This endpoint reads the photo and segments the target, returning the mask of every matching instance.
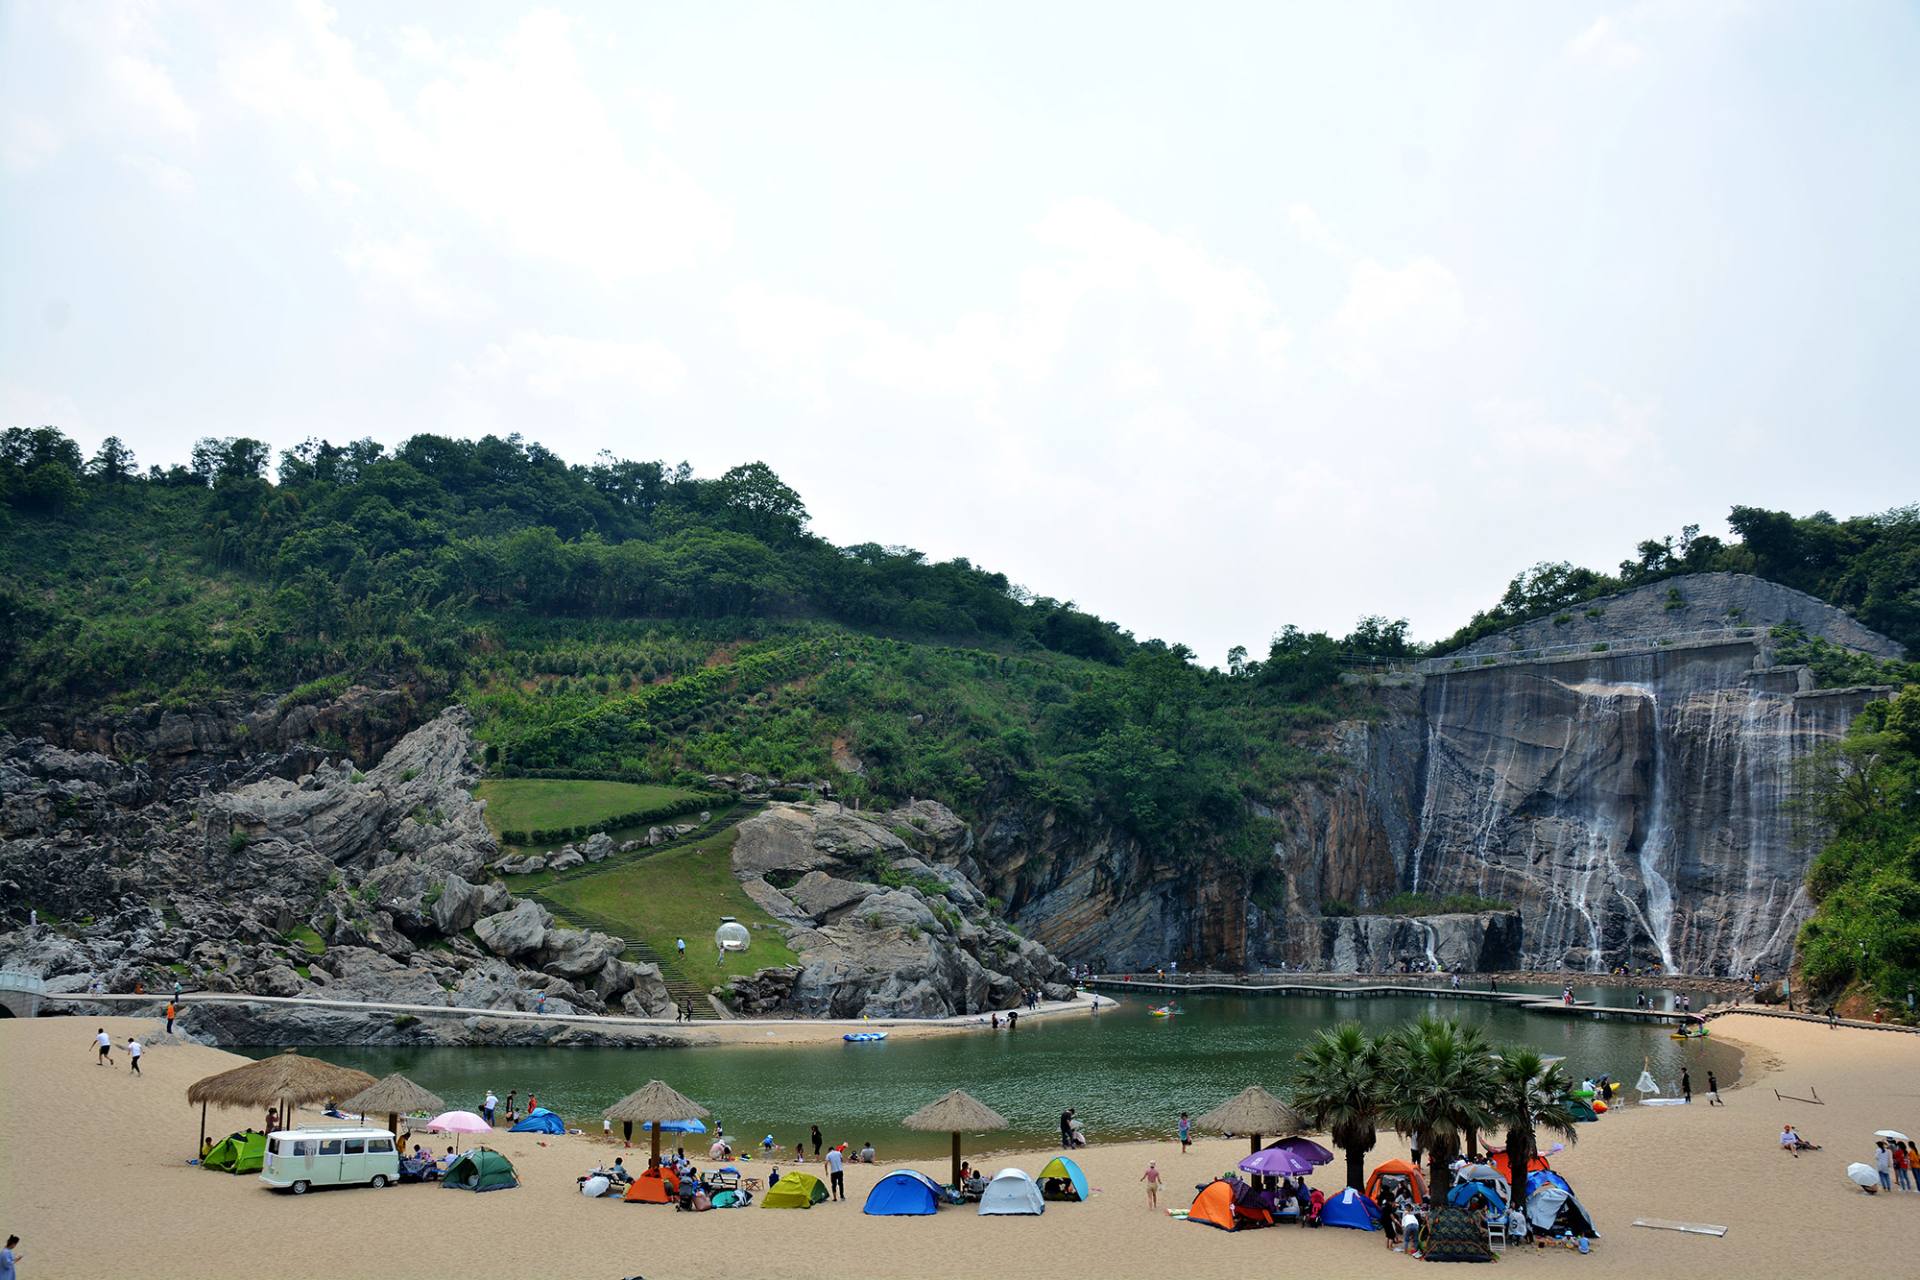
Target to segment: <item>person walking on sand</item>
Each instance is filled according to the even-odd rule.
[[[492,1090],[488,1090],[482,1105],[482,1116],[489,1126],[494,1125],[496,1112],[500,1102]]]
[[[1188,1112],[1182,1111],[1179,1116],[1178,1123],[1178,1136],[1183,1156],[1190,1150],[1191,1142],[1191,1119]]]
[[[1725,1106],[1724,1101],[1720,1098],[1717,1083],[1717,1078],[1715,1072],[1710,1070],[1708,1074],[1708,1106]]]
[[[1147,1204],[1150,1210],[1157,1210],[1157,1192],[1162,1177],[1154,1161],[1150,1161],[1140,1180],[1146,1184]]]
[[[173,1028],[176,1016],[176,1004],[171,1000],[167,1006],[165,1015],[166,1021],[166,1034],[170,1036],[173,1032]]]
[[[845,1201],[844,1174],[844,1157],[838,1146],[826,1150],[825,1160],[829,1175],[831,1199]]]
[[[810,1128],[810,1139],[814,1158],[819,1159],[822,1153],[823,1139],[820,1127],[814,1123]]]
[[[130,1036],[126,1047],[130,1061],[131,1075],[141,1075],[140,1060],[144,1050],[137,1039]]]
[[[112,1066],[111,1056],[111,1039],[103,1027],[98,1029],[94,1041],[97,1048],[96,1065]]]
[[[9,1234],[4,1248],[0,1248],[0,1280],[16,1280],[16,1264],[22,1259],[17,1249],[20,1237]]]
[[[1883,1140],[1876,1142],[1875,1166],[1881,1189],[1889,1192],[1892,1188],[1891,1177],[1891,1160],[1887,1142]]]
[[[1690,1074],[1687,1068],[1683,1066],[1682,1074],[1680,1080],[1680,1086],[1684,1102],[1690,1104],[1692,1093]]]

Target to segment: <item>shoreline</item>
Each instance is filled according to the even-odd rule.
[[[0,1020],[0,1069],[14,1086],[0,1094],[0,1228],[22,1235],[23,1273],[36,1278],[138,1273],[150,1280],[219,1280],[268,1270],[285,1280],[386,1280],[397,1267],[421,1280],[478,1274],[700,1277],[813,1275],[824,1267],[847,1280],[913,1280],[951,1275],[958,1259],[988,1258],[1002,1280],[1096,1274],[1107,1280],[1242,1280],[1249,1270],[1281,1266],[1331,1280],[1377,1275],[1388,1262],[1381,1236],[1336,1229],[1220,1232],[1173,1221],[1165,1210],[1186,1207],[1196,1185],[1246,1155],[1246,1142],[1206,1136],[1187,1155],[1168,1137],[1095,1145],[1074,1153],[1095,1190],[1087,1204],[1050,1204],[1038,1218],[990,1218],[956,1207],[925,1218],[870,1218],[859,1211],[867,1190],[885,1173],[913,1165],[944,1179],[944,1157],[849,1166],[848,1201],[801,1212],[687,1213],[580,1197],[573,1179],[609,1154],[599,1134],[555,1137],[498,1132],[485,1140],[515,1163],[522,1184],[503,1199],[418,1187],[324,1190],[319,1200],[278,1195],[253,1178],[215,1175],[183,1163],[196,1139],[200,1111],[184,1102],[188,1083],[245,1060],[193,1044],[156,1044],[140,1078],[90,1065],[89,1027],[59,1019]],[[1551,1158],[1595,1217],[1603,1235],[1579,1269],[1620,1278],[1687,1273],[1788,1280],[1837,1247],[1864,1274],[1904,1274],[1909,1260],[1907,1221],[1920,1197],[1863,1196],[1843,1175],[1875,1128],[1920,1129],[1920,1095],[1908,1086],[1920,1064],[1920,1041],[1782,1019],[1735,1018],[1723,1040],[1744,1055],[1740,1086],[1726,1090],[1726,1107],[1618,1107]],[[1037,1169],[1047,1147],[992,1143],[990,1135],[968,1138],[965,1153],[979,1164]],[[1790,1159],[1776,1141],[1782,1119],[1801,1125],[1825,1150]],[[1724,1238],[1633,1227],[1638,1217],[1725,1225]],[[1149,1159],[1166,1175],[1159,1211],[1148,1211],[1138,1178]],[[1407,1154],[1392,1132],[1382,1133],[1366,1167]],[[260,1118],[250,1111],[216,1112],[208,1131],[222,1133]],[[151,1026],[144,1018],[102,1019],[117,1041]],[[1338,1159],[1312,1179],[1331,1190],[1344,1170]],[[398,1260],[388,1241],[433,1239]],[[101,1186],[99,1156],[112,1153],[112,1192]],[[1166,1100],[1141,1098],[1142,1118],[1158,1119]],[[1816,1084],[1822,1106],[1793,1102]]]

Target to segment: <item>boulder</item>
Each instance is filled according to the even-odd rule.
[[[433,901],[430,909],[432,926],[443,935],[458,934],[473,926],[483,913],[487,896],[480,887],[470,883],[458,874],[449,872],[442,883],[438,898]]]
[[[732,870],[742,878],[774,872],[799,872],[883,866],[897,858],[911,855],[912,850],[893,832],[833,802],[814,804],[773,804],[740,824],[732,855]]]
[[[614,851],[614,843],[605,832],[592,834],[580,847],[580,852],[585,862],[599,862],[611,855]]]
[[[846,909],[859,903],[877,892],[876,886],[860,882],[836,879],[819,870],[806,874],[786,892],[786,897],[802,911],[818,922],[824,923],[845,913]]]
[[[511,909],[481,918],[473,927],[482,945],[497,955],[512,958],[528,955],[542,949],[546,944],[551,915],[533,901],[524,899],[518,901]]]
[[[601,970],[610,962],[617,960],[625,944],[623,940],[602,933],[568,929],[555,929],[548,932],[541,954],[543,971],[572,979],[584,978]]]
[[[553,871],[560,871],[583,865],[587,860],[582,852],[571,845],[551,857],[546,864],[546,869]]]

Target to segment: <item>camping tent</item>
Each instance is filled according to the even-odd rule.
[[[443,1176],[441,1183],[443,1188],[460,1189],[480,1192],[512,1188],[518,1185],[517,1175],[512,1164],[504,1155],[485,1147],[473,1147],[458,1157]]]
[[[1447,1203],[1460,1207],[1467,1207],[1477,1199],[1483,1200],[1489,1207],[1489,1213],[1504,1213],[1511,1197],[1510,1185],[1496,1167],[1486,1163],[1476,1163],[1461,1166],[1454,1174],[1454,1180],[1447,1197]]]
[[[1017,1215],[1040,1214],[1044,1212],[1044,1203],[1039,1187],[1031,1176],[1016,1168],[1006,1168],[995,1174],[982,1194],[978,1211],[980,1215]]]
[[[1379,1229],[1379,1210],[1374,1200],[1349,1186],[1325,1202],[1320,1215],[1321,1225],[1342,1227],[1370,1231]]]
[[[1490,1153],[1487,1160],[1502,1176],[1510,1179],[1512,1175],[1508,1153],[1503,1150]],[[1536,1153],[1528,1161],[1528,1173],[1547,1170],[1552,1167],[1545,1155]]]
[[[622,1198],[628,1202],[666,1204],[671,1202],[678,1196],[679,1178],[673,1169],[662,1167],[650,1167],[642,1171],[628,1186]]]
[[[862,1211],[870,1216],[924,1216],[934,1214],[940,1201],[945,1198],[942,1188],[929,1177],[914,1170],[901,1170],[889,1174],[873,1185]]]
[[[805,1209],[829,1199],[826,1186],[815,1175],[799,1172],[791,1172],[782,1175],[778,1183],[769,1188],[762,1202],[762,1208]]]
[[[236,1174],[259,1173],[263,1167],[267,1139],[265,1134],[249,1131],[234,1134],[214,1145],[203,1159],[202,1167]]]
[[[1588,1101],[1575,1097],[1571,1097],[1563,1100],[1563,1105],[1571,1118],[1576,1122],[1591,1122],[1598,1120],[1598,1115]]]
[[[1055,1157],[1046,1164],[1038,1174],[1044,1198],[1050,1200],[1073,1201],[1086,1201],[1090,1195],[1089,1183],[1083,1171],[1075,1161],[1064,1157]]]
[[[1492,1262],[1496,1260],[1490,1245],[1485,1224],[1476,1221],[1468,1209],[1450,1202],[1435,1209],[1423,1233],[1422,1256],[1427,1262]]]
[[[1235,1183],[1225,1179],[1216,1179],[1201,1189],[1190,1206],[1186,1221],[1205,1224],[1229,1231],[1237,1229],[1240,1223],[1234,1212]]]
[[[1391,1189],[1403,1198],[1408,1190],[1418,1200],[1426,1200],[1426,1186],[1424,1176],[1416,1166],[1406,1161],[1396,1159],[1387,1161],[1376,1167],[1368,1178],[1364,1190],[1367,1197],[1378,1203],[1384,1189]]]
[[[1529,1222],[1537,1233],[1555,1234],[1565,1231],[1577,1236],[1595,1238],[1599,1235],[1590,1216],[1574,1195],[1569,1184],[1557,1172],[1543,1171],[1529,1175],[1527,1186],[1527,1214]]]
[[[565,1132],[565,1127],[560,1117],[546,1108],[542,1107],[531,1111],[508,1131],[515,1133],[530,1133],[561,1134]]]

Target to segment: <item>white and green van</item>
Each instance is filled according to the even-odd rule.
[[[269,1134],[260,1179],[273,1187],[300,1195],[315,1187],[343,1185],[369,1185],[378,1189],[398,1180],[399,1156],[393,1134],[382,1128],[315,1128],[278,1131]]]

